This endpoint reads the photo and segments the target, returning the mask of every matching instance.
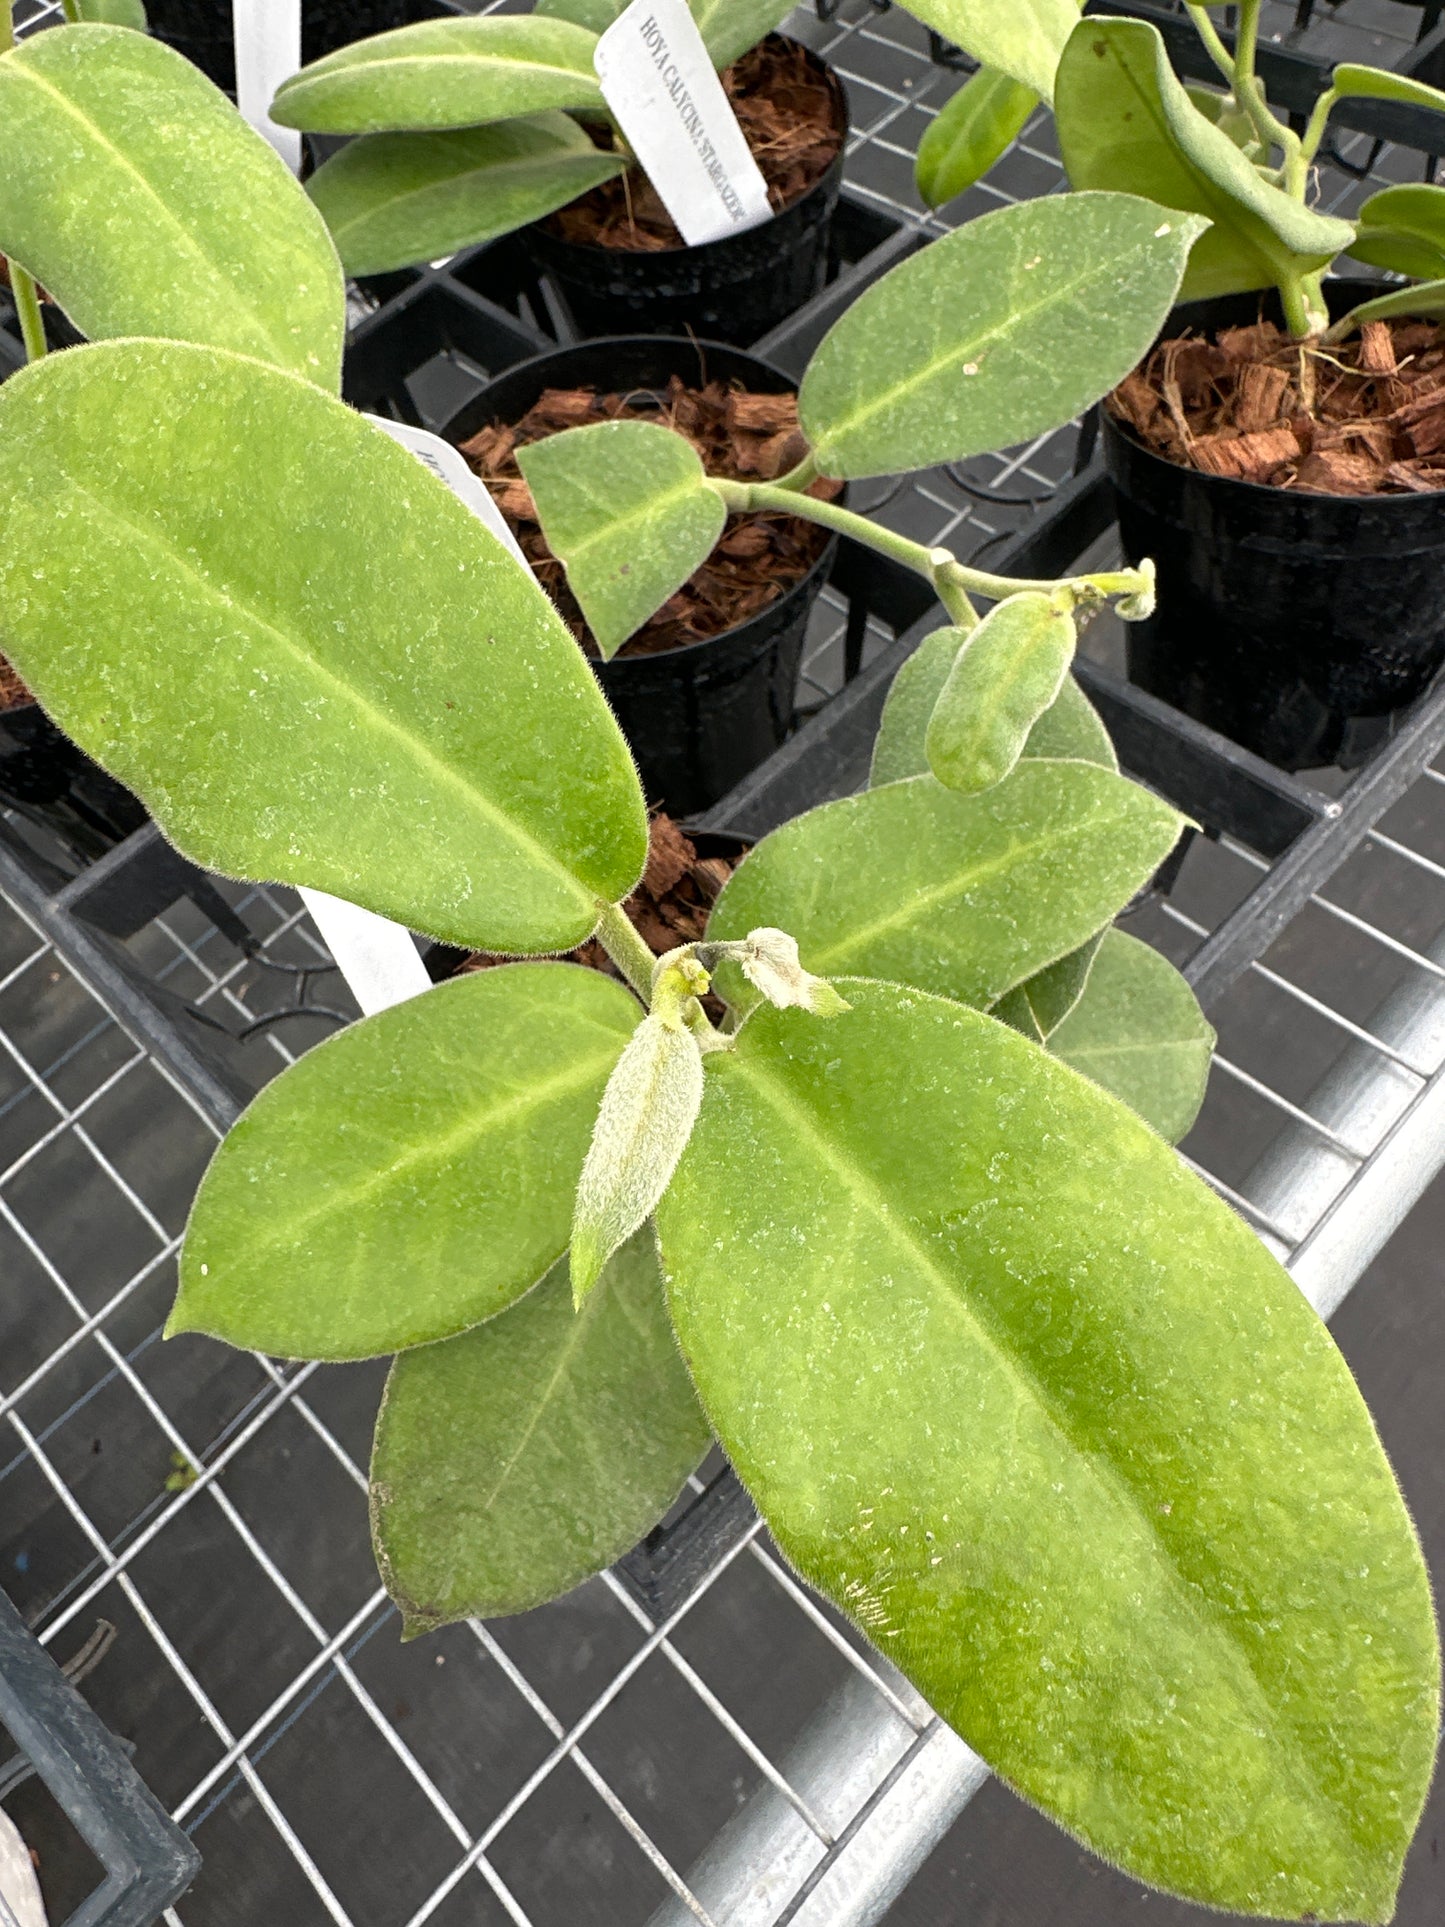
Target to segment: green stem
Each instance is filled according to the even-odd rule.
[[[28,361],[34,362],[47,354],[48,347],[36,284],[32,276],[12,259],[8,263],[11,289]]]
[[[62,0],[62,8],[66,21],[71,24],[79,24],[81,19],[79,7],[79,0]]]
[[[814,455],[810,451],[801,463],[795,468],[777,479],[775,486],[793,492],[802,492],[809,488],[818,478],[819,473]]]
[[[621,905],[614,904],[603,907],[595,933],[608,955],[646,1007],[651,1009],[653,973],[656,960],[626,915]]]
[[[1234,58],[1236,97],[1245,110],[1266,149],[1276,144],[1284,151],[1287,177],[1293,163],[1303,155],[1299,136],[1269,110],[1264,90],[1254,70],[1261,0],[1241,0]],[[1303,201],[1305,184],[1302,177],[1296,198]]]
[[[0,0],[0,54],[8,51],[15,46],[12,0]]]
[[[1337,91],[1332,86],[1319,96],[1310,115],[1305,132],[1301,140],[1302,157],[1307,166],[1314,160],[1324,136],[1331,111],[1340,97]]]
[[[1203,0],[1186,0],[1189,13],[1201,40],[1215,65],[1233,87],[1236,76],[1235,62],[1214,25]]]

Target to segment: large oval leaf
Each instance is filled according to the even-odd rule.
[[[302,1057],[257,1097],[215,1154],[192,1209],[169,1334],[194,1329],[272,1355],[334,1360],[370,1357],[449,1337],[490,1317],[533,1285],[567,1245],[576,1188],[603,1089],[641,1015],[635,1000],[613,980],[574,965],[539,963],[492,968],[457,980],[356,1024]]]
[[[175,344],[128,342],[51,355],[0,387],[0,645],[66,733],[143,797],[169,836],[199,863],[231,874],[312,886],[465,946],[519,952],[569,949],[594,928],[600,902],[623,898],[641,873],[647,843],[643,800],[627,748],[576,645],[531,575],[408,451],[316,387],[237,355]]]
[[[906,0],[907,10],[950,41],[962,46],[982,64],[999,70],[1047,98],[1052,98],[1057,61],[1078,18],[1078,0]]]
[[[302,69],[280,86],[269,112],[276,124],[326,134],[359,134],[408,129],[435,130],[472,126],[555,108],[603,106],[593,64],[596,36],[569,21],[534,17],[491,17],[432,19],[355,42]]]
[[[138,335],[187,340],[248,353],[334,388],[339,386],[345,308],[339,265],[324,226],[280,158],[191,63],[171,49],[125,27],[86,24],[39,33],[0,57],[0,250],[28,268],[91,339]]]
[[[728,519],[721,497],[709,484],[697,450],[681,435],[654,423],[615,420],[573,430],[522,447],[516,457],[532,492],[547,543],[566,568],[568,582],[606,659],[666,602],[709,556]]]
[[[448,132],[376,134],[351,141],[314,173],[306,187],[327,225],[349,275],[373,274],[437,259],[513,231],[543,217],[621,171],[621,160],[596,148],[581,127],[565,113],[553,112],[476,128]]]
[[[800,1014],[762,1011],[742,1031],[735,1055],[710,1058],[703,1115],[658,1218],[673,1319],[706,1411],[788,1559],[851,1616],[1002,1777],[1111,1861],[1150,1882],[1215,1906],[1253,1914],[1385,1921],[1431,1771],[1439,1664],[1427,1578],[1408,1516],[1349,1371],[1300,1292],[1247,1228],[1127,1109],[990,1018],[889,986],[847,983],[852,1011],[823,1026]]]
[[[1197,110],[1172,69],[1160,31],[1147,22],[1104,18],[1080,22],[1059,65],[1055,103],[1061,154],[1074,188],[1146,192],[1165,205],[1208,217],[1215,225],[1197,241],[1182,291],[1192,299],[1294,281],[1323,267],[1354,240],[1353,224],[1315,212],[1264,180],[1226,131]]]
[[[824,976],[858,972],[927,989],[985,1008],[1025,978],[1074,950],[1109,921],[1148,879],[1176,841],[1181,820],[1170,807],[1125,779],[1083,762],[1027,762],[997,787],[972,797],[946,790],[930,776],[908,779],[821,806],[771,834],[742,862],[718,901],[707,936],[737,940],[761,925],[787,930],[797,939],[806,968]]]
[[[1204,229],[1196,216],[1175,214],[1132,194],[1074,194],[1019,204],[985,215],[908,258],[859,298],[826,335],[806,372],[799,400],[800,422],[824,474],[848,478],[911,471],[1020,443],[1066,423],[1118,384],[1152,344],[1174,300],[1191,244]]]
[[[903,664],[891,684],[873,751],[870,782],[873,787],[927,772],[926,735],[928,722],[967,635],[962,630],[947,628],[932,632]],[[1117,771],[1117,758],[1103,722],[1071,676],[1066,678],[1053,705],[1035,724],[1023,749],[1024,759],[1078,759]]]
[[[711,1435],[671,1332],[650,1228],[616,1255],[580,1312],[574,1312],[565,1266],[559,1265],[519,1303],[465,1336],[401,1356],[391,1371],[379,1419],[372,1465],[372,1520],[378,1563],[410,1637],[456,1619],[518,1613],[556,1598],[616,1561],[659,1521],[707,1450]]]
[[[1445,277],[1445,187],[1424,182],[1392,185],[1370,196],[1359,210],[1359,232],[1349,251],[1352,256],[1372,265],[1420,279],[1432,280]]]

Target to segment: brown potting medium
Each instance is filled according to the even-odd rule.
[[[0,654],[0,714],[31,704],[34,699],[21,677],[7,658]]]
[[[617,419],[637,419],[670,426],[694,445],[710,473],[738,481],[773,481],[797,465],[808,451],[798,427],[796,398],[788,394],[757,394],[718,380],[690,388],[674,375],[665,390],[599,393],[593,388],[547,389],[519,423],[488,425],[461,446],[461,453],[489,488],[537,576],[588,653],[598,653],[560,563],[549,549],[514,454],[517,448],[566,429]],[[709,559],[618,652],[622,656],[655,654],[726,633],[751,619],[780,598],[815,566],[828,543],[828,532],[795,516],[761,514],[733,517]],[[839,493],[841,484],[824,480],[808,491],[827,500]]]
[[[1108,406],[1155,454],[1203,473],[1303,492],[1341,496],[1434,492],[1445,488],[1445,330],[1432,321],[1369,321],[1349,341],[1326,348],[1296,342],[1269,320],[1220,330],[1214,341],[1192,334],[1165,341],[1109,397]]]
[[[824,65],[801,44],[774,33],[723,72],[722,83],[767,186],[774,213],[792,206],[823,178],[840,151],[847,129],[840,93]],[[562,239],[579,244],[639,252],[659,252],[684,247],[684,241],[648,178],[636,168],[594,189],[550,217],[545,226]]]

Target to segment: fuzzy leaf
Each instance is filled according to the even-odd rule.
[[[76,12],[81,22],[113,25],[144,32],[149,28],[143,0],[76,0]]]
[[[442,131],[569,107],[602,109],[603,101],[592,63],[597,36],[566,20],[491,15],[427,20],[352,43],[302,69],[278,88],[269,116],[279,125],[325,134],[363,134],[402,130]]]
[[[1019,982],[1066,955],[1109,922],[1148,879],[1177,839],[1181,819],[1169,807],[1128,780],[1083,762],[1028,762],[982,796],[961,797],[927,776],[903,780],[813,809],[765,838],[734,873],[716,905],[707,939],[737,939],[760,924],[785,929],[797,939],[807,969],[830,977],[857,972],[918,986],[986,1008]]]
[[[337,1360],[375,1356],[446,1338],[491,1317],[532,1285],[566,1247],[576,1186],[602,1092],[636,1024],[639,1006],[617,983],[579,966],[546,962],[493,968],[464,976],[346,1029],[299,1059],[256,1098],[215,1154],[192,1210],[169,1332],[201,1330],[239,1347],[285,1357]]]
[[[1331,88],[1339,97],[1387,100],[1445,112],[1445,92],[1408,75],[1345,62],[1335,68],[1331,76]]]
[[[1006,75],[984,66],[971,76],[931,122],[920,143],[915,164],[916,186],[926,205],[935,208],[958,196],[984,176],[1011,146],[1039,104],[1039,93]]]
[[[698,25],[714,65],[720,70],[725,69],[783,23],[793,7],[793,0],[689,0],[690,9]]]
[[[1052,96],[1058,59],[1078,18],[1078,0],[906,0],[907,10],[949,41],[962,46],[982,64],[999,70],[1048,99]]]
[[[1079,24],[1060,62],[1055,103],[1061,154],[1075,189],[1110,189],[1128,193],[1145,192],[1164,205],[1208,217],[1215,225],[1196,242],[1181,293],[1189,299],[1263,287],[1319,270],[1352,244],[1353,224],[1309,210],[1263,179],[1229,134],[1196,109],[1172,68],[1160,31],[1148,22],[1092,17]]]
[[[1079,1003],[1085,993],[1094,964],[1107,934],[1101,931],[1076,950],[1015,987],[993,1006],[990,1013],[1040,1045],[1044,1045]]]
[[[1428,1582],[1414,1532],[1360,1396],[1326,1329],[1256,1237],[1126,1108],[986,1016],[887,985],[848,983],[852,1011],[830,1023],[763,1009],[741,1031],[736,1052],[709,1059],[704,1111],[657,1220],[674,1324],[706,1412],[788,1560],[851,1617],[1003,1778],[1103,1856],[1147,1882],[1232,1912],[1384,1922],[1432,1769],[1439,1660]]]
[[[1048,1050],[1122,1100],[1168,1141],[1176,1144],[1191,1128],[1202,1105],[1216,1038],[1189,986],[1180,973],[1152,947],[1115,929],[1105,935],[1081,998],[1048,1037]]]
[[[535,15],[570,21],[600,36],[625,10],[631,0],[537,0],[533,10]]]
[[[925,748],[932,773],[947,787],[966,794],[979,793],[1002,781],[1021,759],[1034,726],[1057,700],[1073,658],[1078,633],[1073,617],[1042,594],[1026,593],[1008,598],[994,608],[958,651],[926,727]]]
[[[1381,190],[1367,199],[1359,211],[1360,233],[1348,252],[1357,259],[1387,270],[1426,280],[1445,278],[1445,187],[1418,183],[1397,185]]]
[[[1438,318],[1445,314],[1445,278],[1396,289],[1362,303],[1334,324],[1326,333],[1324,339],[1331,344],[1345,339],[1366,321],[1399,318]]]
[[[40,32],[0,57],[0,250],[28,268],[91,339],[138,335],[187,340],[246,353],[336,389],[339,385],[345,311],[340,270],[329,237],[285,165],[196,67],[169,47],[123,26],[79,25]]]
[[[990,212],[906,259],[859,298],[827,334],[806,371],[799,402],[801,424],[824,474],[849,478],[910,471],[1019,443],[1065,424],[1115,386],[1148,350],[1173,303],[1191,243],[1204,228],[1196,216],[1175,214],[1135,195],[1075,194],[1032,201]]]
[[[554,1599],[615,1562],[659,1521],[707,1450],[711,1436],[671,1334],[650,1230],[617,1254],[581,1313],[574,1312],[564,1263],[516,1304],[473,1332],[402,1356],[392,1368],[379,1418],[372,1467],[372,1520],[378,1563],[411,1637],[453,1620],[517,1613]]]
[[[532,492],[547,543],[566,568],[568,581],[606,660],[701,567],[723,532],[727,514],[719,494],[709,485],[698,453],[683,436],[654,423],[617,421],[571,430],[527,445],[517,450],[517,461]]]
[[[606,1085],[577,1188],[571,1240],[571,1276],[574,1299],[580,1307],[594,1288],[606,1262],[647,1220],[665,1190],[687,1142],[701,1101],[703,1085],[701,1052],[691,1032],[651,1014],[635,1030]]]
[[[379,273],[439,258],[514,231],[544,217],[622,170],[622,162],[594,147],[583,129],[566,114],[554,112],[453,132],[376,134],[351,141],[318,169],[306,185],[331,234],[349,275]]]
[[[644,803],[628,750],[573,639],[528,571],[407,450],[315,386],[236,355],[178,344],[126,341],[50,355],[0,386],[0,645],[64,731],[143,798],[168,836],[200,864],[233,875],[308,885],[467,947],[519,952],[566,951],[591,932],[601,903],[623,899],[641,874],[647,848]]]
[[[928,771],[925,743],[928,722],[966,636],[962,630],[947,628],[933,632],[904,662],[890,687],[873,753],[870,782],[873,787]],[[1052,707],[1035,723],[1023,750],[1023,759],[1084,760],[1114,771],[1119,767],[1107,730],[1072,677],[1066,678]]]

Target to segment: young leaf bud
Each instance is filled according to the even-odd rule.
[[[750,932],[743,946],[738,947],[738,960],[745,976],[767,1001],[780,1008],[799,1007],[817,1016],[831,1017],[851,1008],[827,980],[813,975],[802,968],[797,942],[789,934],[779,929],[761,928]]]

